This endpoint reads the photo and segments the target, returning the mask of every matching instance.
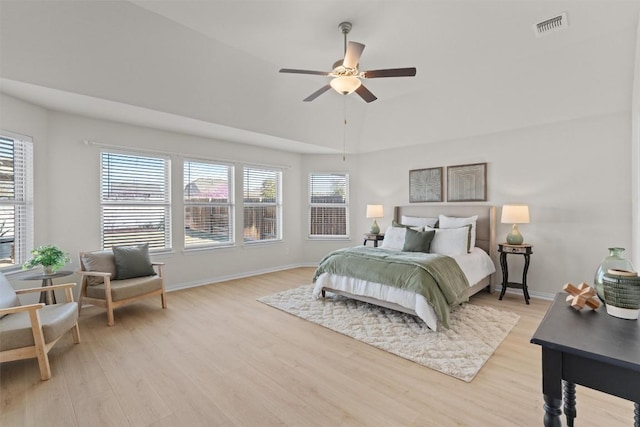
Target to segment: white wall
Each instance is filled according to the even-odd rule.
[[[360,165],[356,179],[352,182],[353,232],[357,237],[369,229],[369,220],[364,218],[365,205],[374,201],[384,203],[385,219],[378,221],[383,229],[391,223],[393,205],[408,205],[408,171],[414,169],[482,162],[488,162],[488,203],[499,207],[506,203],[526,203],[530,205],[531,223],[519,226],[526,241],[534,245],[528,279],[532,293],[552,294],[560,290],[565,283],[591,282],[597,267],[611,246],[631,247],[631,187],[630,178],[631,128],[628,112],[615,115],[578,120],[515,131],[399,149],[393,149],[361,155],[358,160]],[[498,240],[503,241],[510,228],[508,224],[498,224]],[[521,258],[510,257],[511,274],[520,275],[515,269],[522,264]],[[305,158],[305,169],[314,168],[314,160]],[[316,254],[311,250],[305,250],[309,254]]]
[[[284,268],[298,263],[301,256],[301,240],[299,236],[305,204],[301,201],[304,183],[300,178],[301,155],[245,145],[217,141],[55,112],[50,112],[2,94],[3,118],[0,129],[33,136],[35,149],[35,214],[36,218],[35,245],[55,243],[70,253],[73,259],[72,269],[76,269],[78,251],[100,249],[99,184],[99,154],[102,147],[82,144],[84,140],[145,150],[156,150],[200,158],[236,161],[236,176],[242,173],[242,162],[285,166],[283,171],[284,241],[280,243],[239,246],[232,248],[182,252],[183,205],[180,197],[182,189],[181,164],[183,155],[171,155],[174,173],[172,177],[173,199],[173,230],[174,252],[166,255],[155,255],[154,259],[165,262],[168,288],[190,286]],[[242,224],[237,224],[236,241],[242,243]],[[241,197],[242,188],[236,188],[236,198]]]
[[[637,29],[635,60],[632,100],[632,147],[631,160],[632,174],[631,178],[632,184],[632,192],[631,196],[632,204],[633,255],[632,261],[637,270],[640,269],[640,24]]]

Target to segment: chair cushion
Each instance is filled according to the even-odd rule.
[[[121,280],[139,277],[155,275],[155,271],[150,261],[148,244],[143,244],[139,245],[114,246],[113,251],[115,259],[116,269],[116,280]]]
[[[90,271],[110,273],[113,280],[116,276],[116,267],[114,253],[110,250],[99,251],[82,253],[80,257],[81,261],[81,267],[83,271]],[[104,282],[103,277],[93,277],[89,276],[87,279],[87,284],[93,286],[98,285]]]
[[[154,276],[150,276],[121,280],[111,281],[111,287],[112,301],[119,301],[151,292],[155,290],[162,289],[163,285],[162,279],[159,276],[155,275]],[[96,286],[87,287],[87,297],[101,299],[106,299],[105,287],[104,283]]]
[[[13,288],[9,282],[4,275],[5,274],[0,273],[0,308],[7,308],[19,306],[20,304],[19,300]],[[0,315],[0,319],[5,316],[4,315]]]
[[[76,302],[68,302],[70,303],[56,304],[42,307],[39,311],[45,342],[48,343],[58,338],[68,331],[76,322],[78,318],[78,306]],[[8,315],[0,320],[0,351],[26,347],[35,345],[32,332],[30,320],[28,312],[21,312]]]

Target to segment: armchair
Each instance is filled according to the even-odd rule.
[[[71,330],[74,343],[79,343],[80,339],[78,323],[78,305],[73,300],[72,288],[75,283],[48,286],[49,290],[64,289],[67,302],[52,305],[36,304],[21,305],[17,295],[33,292],[42,292],[42,287],[14,290],[4,275],[0,272],[0,363],[17,360],[32,358],[37,358],[39,366],[41,380],[48,380],[51,376],[51,370],[48,355],[50,350],[67,331]]]
[[[112,250],[106,250],[80,253],[80,269],[77,273],[81,275],[81,287],[79,299],[79,312],[84,304],[89,304],[107,308],[107,326],[114,326],[114,309],[141,299],[158,295],[160,296],[163,310],[167,307],[163,272],[164,263],[150,262],[146,245],[130,246],[116,247]]]

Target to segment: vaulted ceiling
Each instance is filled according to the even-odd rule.
[[[326,0],[187,1],[183,0],[95,1],[0,1],[0,91],[58,110],[232,141],[266,146],[301,153],[341,152],[343,141],[343,119],[346,113],[348,152],[365,152],[459,138],[630,110],[640,0],[549,1],[533,0],[330,1]],[[301,100],[329,81],[326,77],[278,73],[280,67],[326,70],[343,55],[343,40],[337,24],[348,20],[354,25],[348,39],[366,44],[360,63],[361,70],[417,66],[417,77],[365,80],[365,84],[379,99],[367,105],[355,94],[345,97],[331,90],[309,104]],[[566,11],[569,28],[536,38],[534,24]]]

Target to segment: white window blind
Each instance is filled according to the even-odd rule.
[[[244,241],[249,242],[277,240],[282,239],[281,226],[281,215],[282,205],[281,184],[282,174],[281,170],[244,166],[243,181]]]
[[[148,243],[150,248],[171,249],[170,186],[170,162],[168,158],[157,156],[146,156],[108,152],[101,152],[101,200],[102,246],[106,249],[116,245]]]
[[[348,237],[349,199],[349,178],[348,174],[342,173],[310,173],[309,178],[309,213],[310,223],[309,237]]]
[[[233,194],[233,184],[234,169],[231,165],[185,160],[184,165],[185,248],[203,247],[234,244],[233,224],[234,213]]]
[[[30,138],[16,135],[0,131],[0,268],[18,265],[26,262],[33,246],[33,144]]]

